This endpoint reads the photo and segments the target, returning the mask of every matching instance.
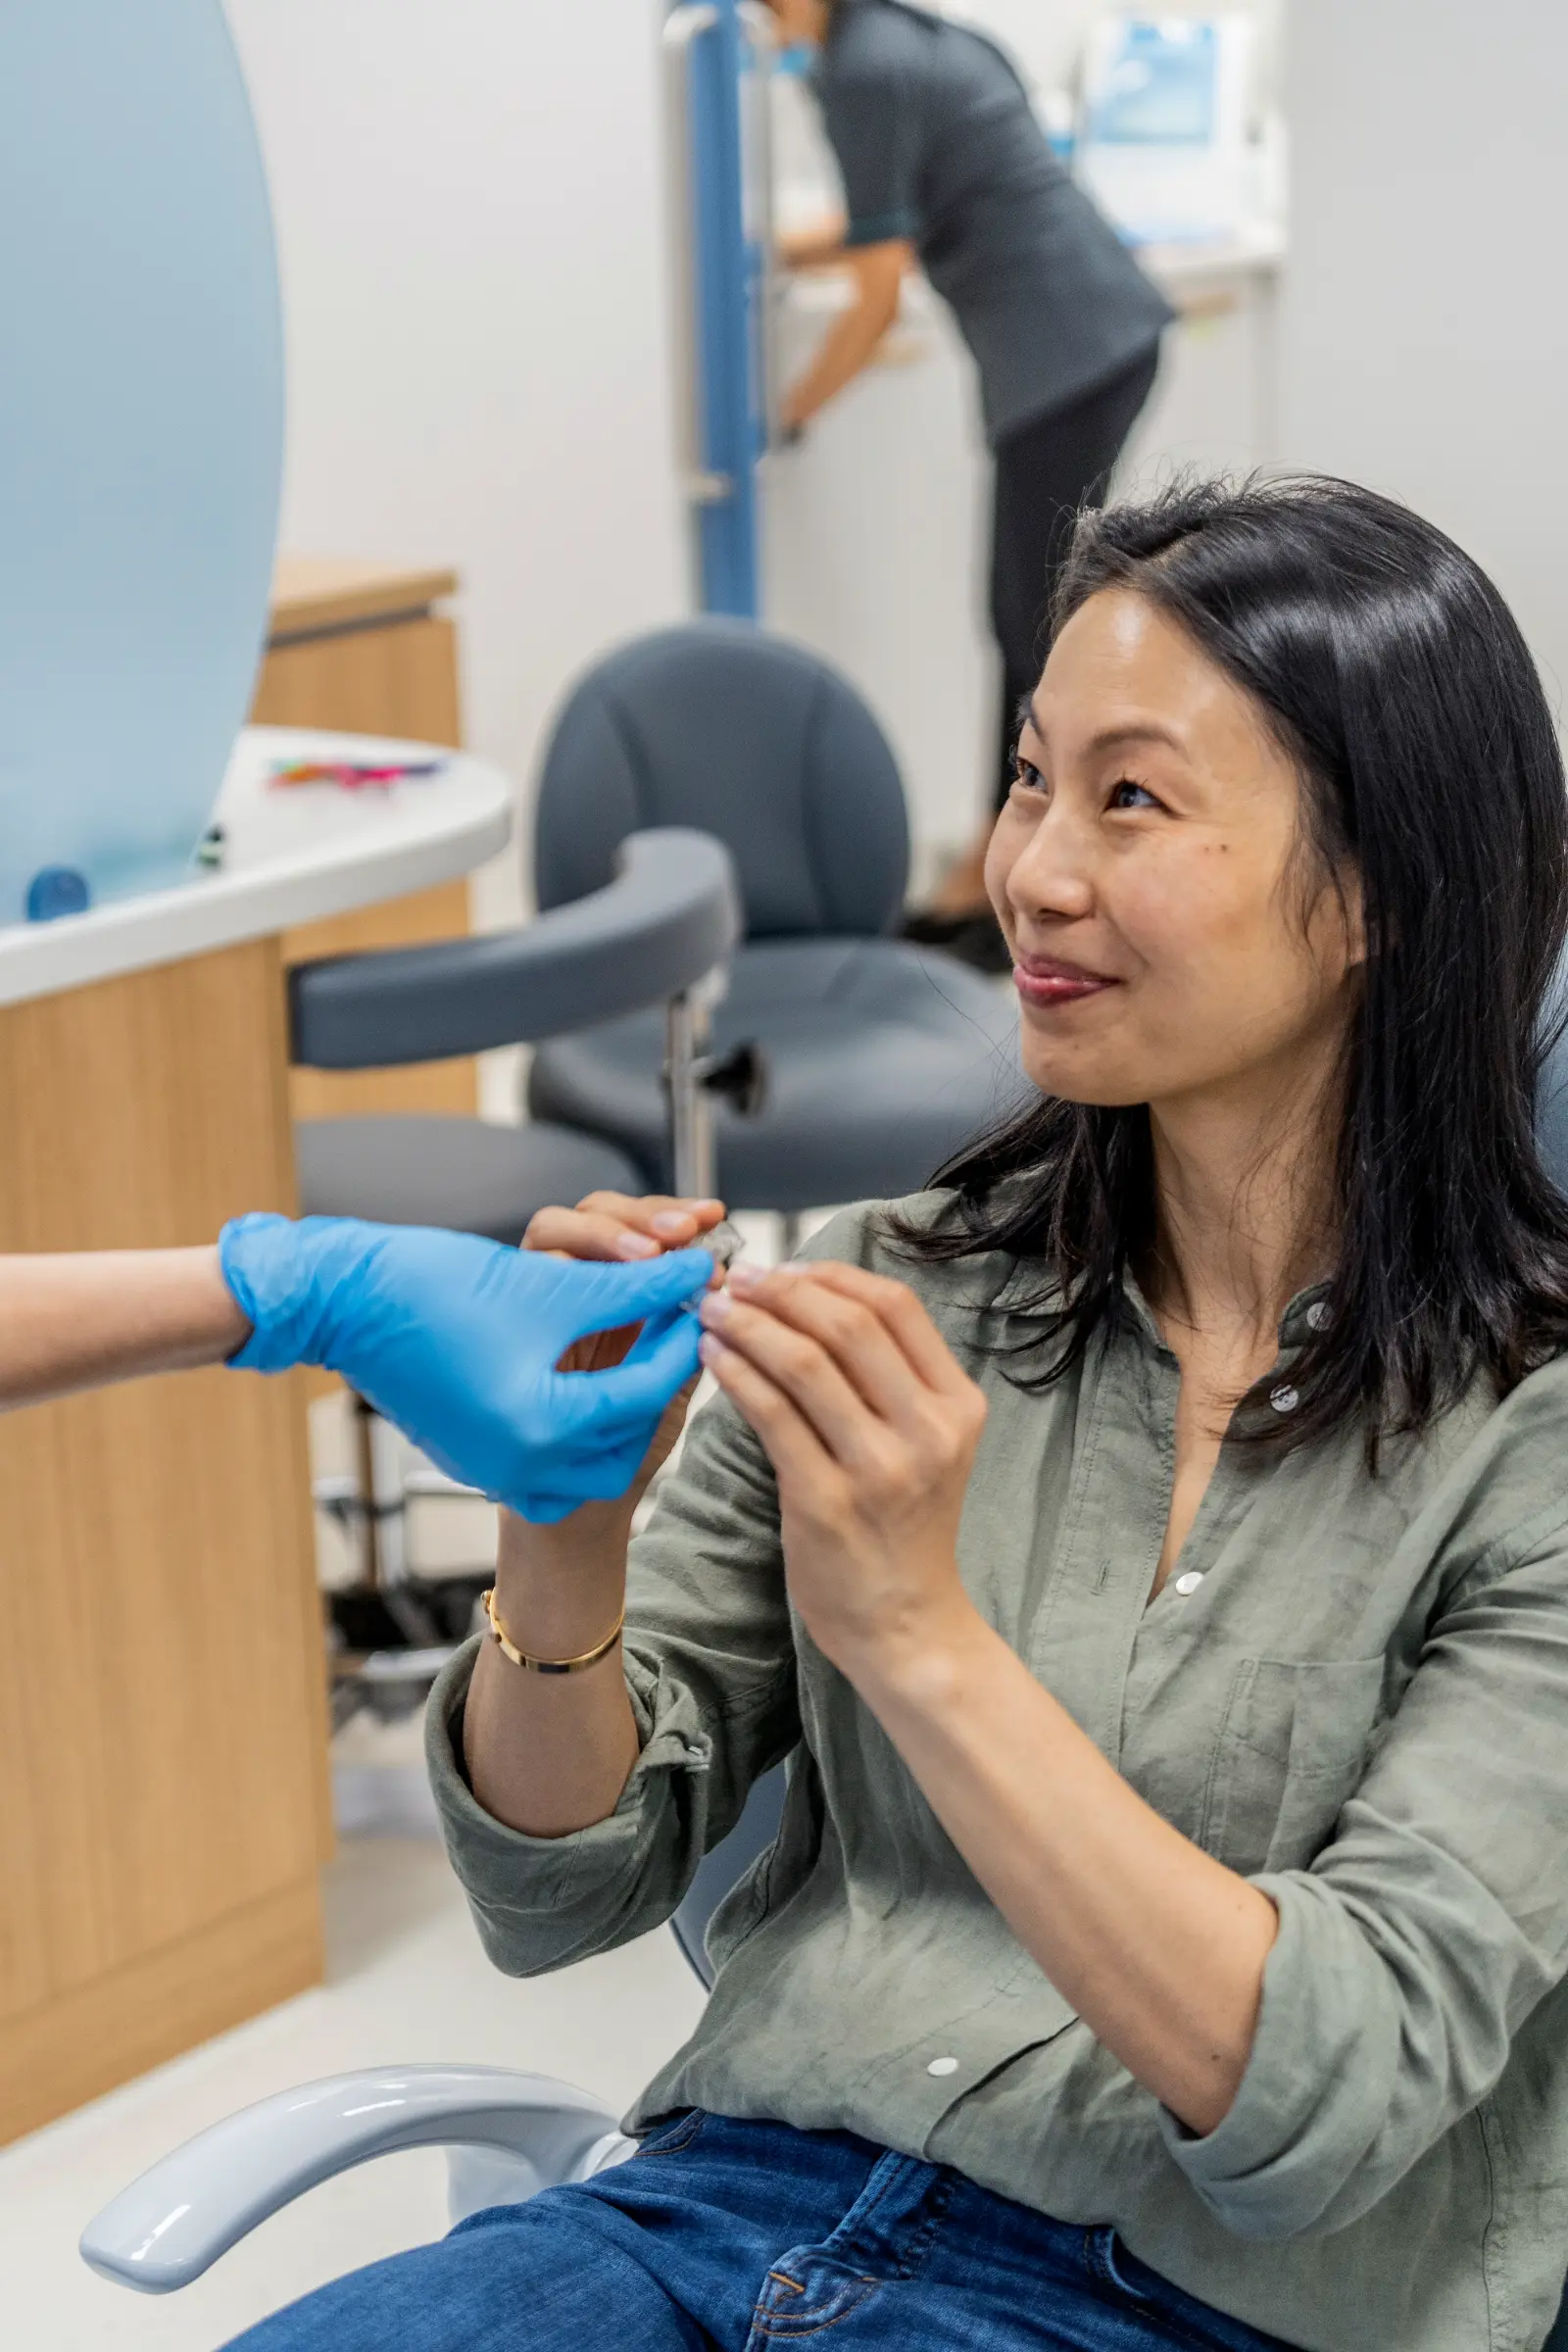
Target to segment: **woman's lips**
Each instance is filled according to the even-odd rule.
[[[1045,1007],[1073,1004],[1100,994],[1119,983],[1113,978],[1058,958],[1019,953],[1015,957],[1014,980],[1018,995],[1025,1004]]]

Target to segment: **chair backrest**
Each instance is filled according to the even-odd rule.
[[[785,1791],[786,1769],[781,1763],[754,1784],[738,1823],[699,1866],[691,1886],[670,1923],[682,1952],[706,1988],[711,1988],[715,1973],[704,1947],[710,1916],[760,1854],[773,1843],[779,1831]]]
[[[1568,2294],[1566,2294],[1552,2328],[1542,2348],[1542,2352],[1568,2352]]]
[[[1568,1195],[1568,1022],[1562,1034],[1554,1038],[1542,1071],[1538,1089],[1536,1118],[1537,1132],[1544,1167],[1560,1191]],[[1568,1014],[1568,962],[1558,971],[1548,995],[1546,1017],[1548,1029]]]
[[[712,618],[636,639],[598,662],[574,688],[556,724],[543,763],[535,825],[535,886],[541,910],[586,895],[611,881],[616,849],[629,833],[655,826],[689,825],[718,838],[730,852],[739,878],[749,938],[877,934],[889,929],[903,902],[908,863],[907,818],[901,777],[887,739],[856,690],[820,657],[742,622]]]

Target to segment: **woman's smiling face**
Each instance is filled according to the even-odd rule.
[[[1026,1073],[1044,1093],[1102,1105],[1149,1102],[1275,1083],[1345,1033],[1361,951],[1354,874],[1313,878],[1297,769],[1250,699],[1172,619],[1136,593],[1113,588],[1092,596],[1065,626],[1054,644],[1020,741],[1018,776],[990,842],[987,885],[1016,965]]]

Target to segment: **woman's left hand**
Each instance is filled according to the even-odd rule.
[[[732,1269],[729,1289],[704,1301],[704,1361],[761,1441],[777,1474],[786,1573],[794,1601],[818,1647],[849,1676],[925,1648],[969,1604],[956,1565],[958,1520],[986,1412],[984,1395],[956,1361],[919,1301],[906,1285],[825,1259],[763,1273],[742,1264]]]

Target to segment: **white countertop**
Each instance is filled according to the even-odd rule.
[[[171,889],[119,901],[50,922],[0,927],[0,1004],[18,1003],[229,946],[458,878],[505,848],[512,829],[513,795],[503,771],[464,754],[442,755],[427,745],[295,729],[253,728],[240,735],[213,815],[224,830],[223,865]],[[275,789],[268,781],[275,761],[289,760],[423,760],[439,757],[448,762],[438,776],[351,791],[329,784]]]
[[[1241,275],[1273,274],[1282,269],[1287,256],[1287,235],[1282,222],[1259,220],[1229,237],[1146,245],[1136,249],[1140,263],[1163,289],[1174,296],[1194,281]]]
[[[1150,245],[1133,249],[1141,265],[1180,310],[1185,298],[1222,284],[1274,275],[1283,266],[1287,251],[1286,232],[1278,222],[1259,221],[1232,236]],[[900,316],[877,353],[875,364],[897,364],[925,355],[938,298],[917,270],[906,275],[901,294]],[[783,301],[797,318],[825,324],[851,307],[855,297],[853,277],[847,269],[830,268],[783,274]]]

